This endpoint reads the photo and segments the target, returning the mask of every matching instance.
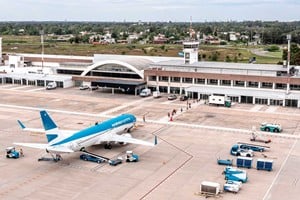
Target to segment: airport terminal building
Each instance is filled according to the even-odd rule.
[[[94,57],[74,56],[64,56],[44,55],[43,59],[41,55],[19,54],[22,56],[12,63],[17,63],[21,60],[34,66],[38,66],[45,65],[40,74],[38,70],[30,73],[8,73],[2,70],[0,74],[0,84],[14,84],[44,86],[50,81],[56,81],[59,87],[65,88],[85,84],[95,87],[137,95],[141,89],[148,87],[153,91],[158,90],[165,93],[185,94],[192,98],[203,99],[207,99],[209,95],[220,95],[229,97],[233,102],[270,105],[276,105],[300,108],[300,75],[296,66],[294,67],[293,74],[289,73],[286,66],[277,65],[212,62],[198,61],[198,49],[199,43],[195,41],[184,42],[184,58],[174,57],[161,57],[95,54]],[[44,74],[45,66],[50,69],[49,73]],[[10,66],[13,64],[6,63]]]
[[[193,46],[186,45],[184,49],[185,57],[182,61],[174,60],[164,61],[151,64],[149,68],[145,70],[144,74],[148,87],[159,90],[163,92],[172,93],[185,94],[192,98],[203,99],[207,99],[209,95],[220,95],[229,97],[232,102],[258,104],[287,106],[300,108],[300,75],[296,69],[293,75],[289,74],[286,67],[278,65],[252,64],[213,62],[198,62],[197,58],[188,54],[198,53],[197,42],[193,42]]]

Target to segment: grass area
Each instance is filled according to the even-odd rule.
[[[283,53],[283,51],[277,51],[275,52],[267,52],[267,55],[274,56],[272,57],[280,58],[281,60]]]
[[[92,56],[95,54],[107,54],[130,55],[155,56],[163,56],[178,57],[178,53],[182,50],[182,45],[176,45],[170,44],[160,45],[148,44],[144,45],[138,44],[121,44],[103,45],[81,44],[72,44],[68,42],[58,42],[49,40],[49,38],[45,37],[44,48],[45,54],[70,55]],[[281,59],[282,52],[275,52],[261,56],[254,54],[249,49],[254,47],[240,46],[218,46],[204,45],[200,45],[199,53],[202,60],[208,61],[239,62],[248,63],[250,57],[256,57],[257,63],[277,64]],[[2,36],[3,40],[3,53],[33,53],[37,54],[41,53],[41,40],[40,36]]]

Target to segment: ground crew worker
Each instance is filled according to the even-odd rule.
[[[24,156],[23,151],[21,147],[20,152],[20,154],[23,158]]]

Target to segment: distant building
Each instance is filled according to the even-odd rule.
[[[163,44],[167,43],[169,39],[164,36],[166,35],[162,34],[158,34],[157,36],[154,36],[153,40],[153,44]]]

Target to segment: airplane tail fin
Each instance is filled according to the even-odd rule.
[[[48,142],[49,143],[59,136],[59,133],[57,125],[55,123],[46,111],[42,110],[44,111],[40,111],[40,114],[44,128],[45,129]]]

